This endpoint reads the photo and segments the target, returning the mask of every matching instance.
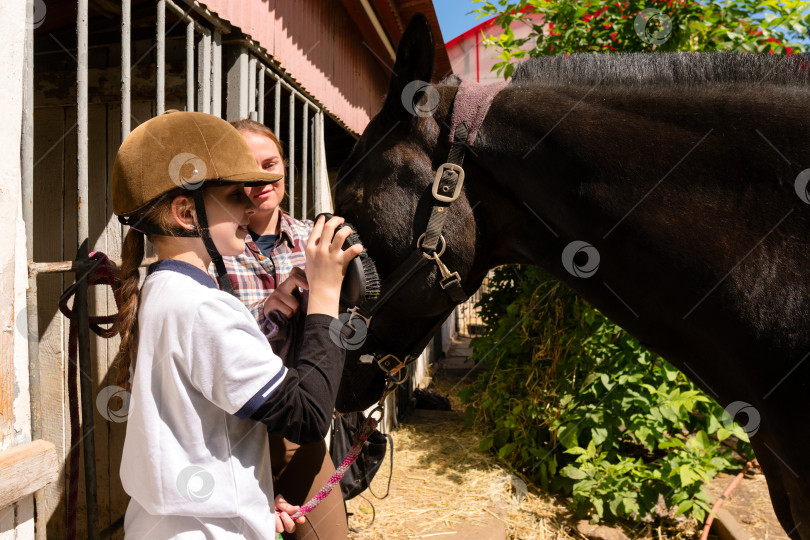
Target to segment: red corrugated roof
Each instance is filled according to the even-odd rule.
[[[206,0],[207,7],[259,43],[301,87],[354,132],[361,133],[370,119],[379,109],[388,86],[393,60],[369,19],[359,0],[271,0]],[[435,64],[435,78],[440,79],[452,71],[433,5],[432,0],[369,0],[392,46],[396,49],[404,29],[413,14],[423,12],[433,28],[436,53]]]

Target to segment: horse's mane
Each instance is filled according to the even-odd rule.
[[[750,85],[764,84],[806,87],[810,85],[810,58],[804,55],[792,56],[722,52],[683,52],[679,53],[652,53],[574,54],[531,58],[517,65],[511,84],[540,84],[582,86],[606,85],[639,86],[661,85],[666,86],[700,86],[741,83]]]

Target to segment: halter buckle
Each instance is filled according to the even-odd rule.
[[[369,328],[373,316],[364,316],[360,310],[360,306],[356,306],[346,310],[350,315],[349,319],[346,321],[345,325],[355,331],[357,330],[351,323],[354,318],[358,318],[364,322],[367,328]]]
[[[413,358],[412,355],[408,355],[402,360],[392,354],[386,354],[375,359],[379,367],[390,377],[392,377],[398,373],[411,362]],[[396,384],[401,384],[407,377],[407,375],[401,376],[396,380],[392,379]]]
[[[461,191],[465,175],[464,169],[459,165],[452,163],[444,163],[439,168],[436,173],[432,187],[432,194],[435,199],[441,202],[451,203],[457,199]],[[446,182],[442,186],[442,181],[444,174],[449,171],[457,176],[455,183]],[[452,189],[452,195],[445,194]]]

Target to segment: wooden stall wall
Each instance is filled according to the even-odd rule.
[[[76,254],[77,195],[76,190],[77,144],[75,90],[75,64],[55,61],[51,53],[38,56],[35,81],[34,148],[34,261],[52,262],[75,259]],[[54,443],[63,467],[58,481],[46,487],[47,534],[49,538],[66,538],[67,465],[70,448],[70,423],[67,388],[69,322],[58,312],[58,301],[62,293],[76,279],[73,273],[41,274],[38,279],[39,352],[41,387],[43,438]],[[94,50],[95,61],[91,59],[88,118],[90,251],[102,251],[114,260],[121,257],[121,227],[112,211],[110,180],[115,156],[121,141],[121,123],[119,45]],[[97,403],[98,392],[115,383],[115,371],[111,367],[118,349],[119,338],[104,339],[91,332],[92,381],[94,389],[94,437],[98,492],[99,525],[102,530],[124,514],[129,498],[122,488],[119,473],[126,423],[115,419],[117,401]],[[147,60],[133,70],[132,129],[155,114],[154,87],[155,64]],[[167,39],[166,107],[183,109],[185,105],[185,77],[182,62],[172,57],[185,52],[181,39]],[[97,285],[89,290],[89,315],[103,315],[117,312],[111,288]],[[83,462],[80,460],[78,508],[78,536],[86,536],[86,509]],[[146,40],[133,43],[135,59],[147,53],[153,42]],[[123,530],[119,529],[111,538],[123,538]]]

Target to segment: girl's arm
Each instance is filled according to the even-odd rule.
[[[335,318],[322,314],[311,314],[306,317],[303,344],[296,369],[288,369],[285,378],[273,393],[249,418],[267,424],[269,434],[281,436],[297,444],[305,444],[322,440],[328,431],[343,367],[345,352],[329,336],[329,327]]]
[[[356,245],[344,251],[341,247],[352,231],[347,226],[335,234],[335,229],[343,222],[343,218],[333,218],[326,222],[321,217],[316,224],[308,241],[306,251],[307,257],[306,274],[310,290],[309,307],[304,330],[304,338],[296,369],[290,369],[274,394],[253,412],[250,417],[267,425],[269,434],[282,436],[295,443],[302,444],[322,440],[328,431],[343,367],[345,350],[338,345],[340,340],[330,337],[330,325],[337,323],[339,297],[342,280],[349,262],[362,251],[362,246]]]

